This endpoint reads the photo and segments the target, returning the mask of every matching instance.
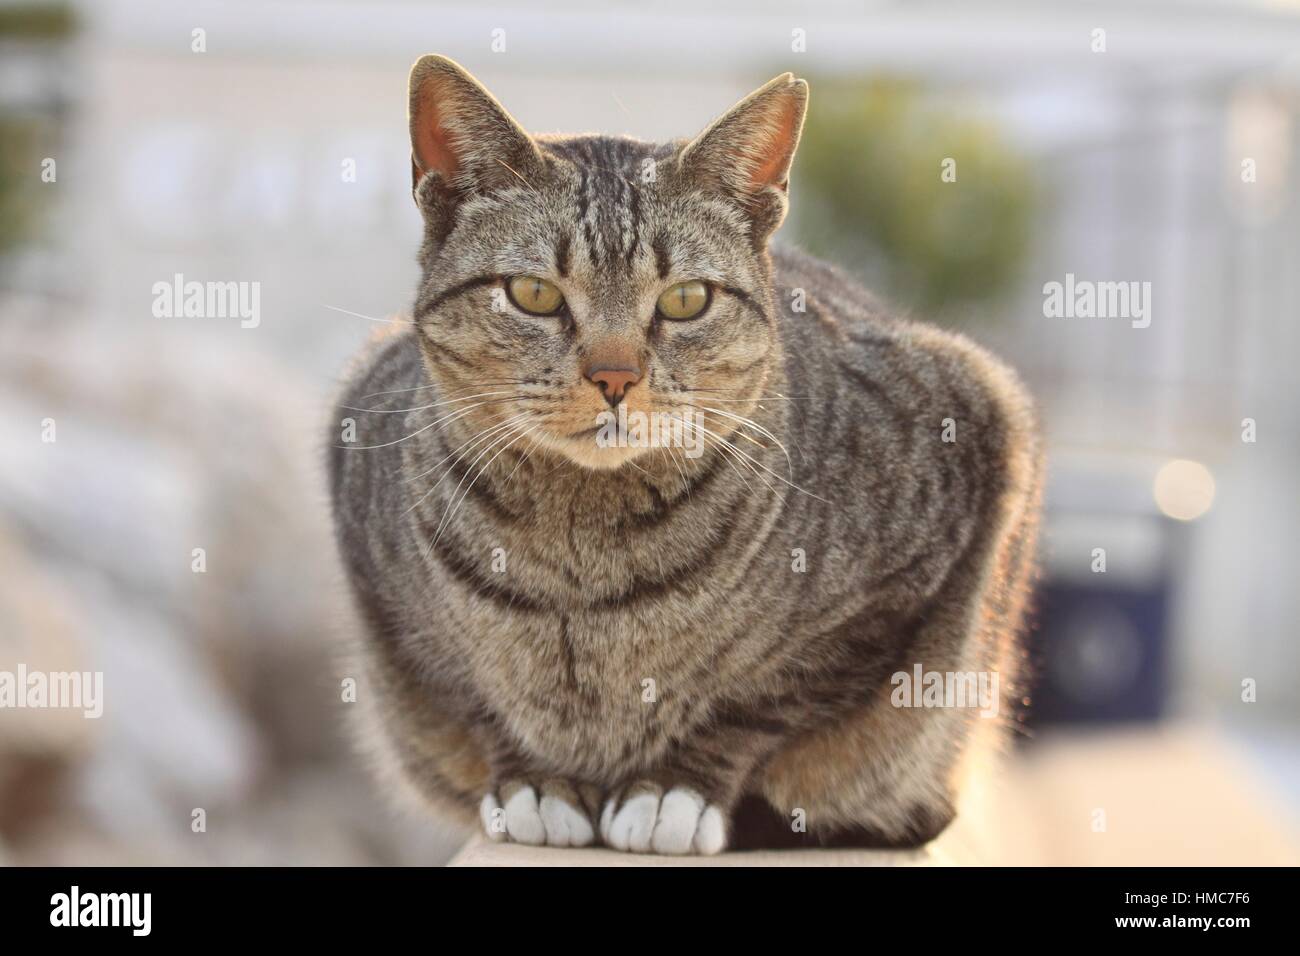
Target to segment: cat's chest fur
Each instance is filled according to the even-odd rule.
[[[789,579],[788,550],[780,545],[778,498],[751,495],[725,460],[693,473],[690,491],[649,483],[645,475],[554,477],[546,471],[524,472],[508,483],[487,480],[458,506],[455,526],[425,550],[422,575],[404,601],[420,594],[421,626],[485,707],[507,728],[520,747],[561,774],[612,780],[652,765],[706,717],[720,698],[745,694],[757,675],[756,661],[772,662],[789,596],[776,589],[755,588],[756,581]],[[446,507],[435,495],[414,510],[410,532],[416,542],[434,538]],[[419,456],[407,460],[407,473],[419,474]]]
[[[618,778],[641,767],[651,766],[714,700],[716,686],[731,686],[714,678],[743,671],[745,659],[758,639],[751,626],[742,647],[732,645],[704,619],[674,618],[660,607],[646,615],[584,610],[522,613],[479,608],[471,615],[449,614],[449,631],[471,683],[526,750],[558,773],[579,775],[586,779]]]

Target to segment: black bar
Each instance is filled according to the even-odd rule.
[[[1152,868],[1073,869],[815,868],[796,873],[786,868],[656,868],[637,878],[628,871],[590,883],[590,872],[517,872],[464,869],[241,869],[41,868],[0,870],[0,924],[7,943],[29,940],[55,941],[73,934],[83,943],[116,940],[197,941],[204,944],[284,941],[332,944],[422,937],[430,947],[486,932],[485,944],[501,932],[540,930],[552,944],[564,929],[584,934],[604,917],[635,935],[673,946],[669,930],[714,920],[729,932],[812,929],[830,946],[828,931],[842,927],[863,943],[894,938],[935,939],[934,932],[966,940],[1035,948],[1049,942],[1115,938],[1188,940],[1197,936],[1228,944],[1257,929],[1281,931],[1291,922],[1292,872],[1268,869]],[[118,926],[54,926],[51,921],[69,922],[74,885],[79,899],[78,919],[118,914]],[[148,934],[144,935],[144,897],[103,899],[99,894],[148,894]],[[1034,928],[1050,935],[1011,936]]]

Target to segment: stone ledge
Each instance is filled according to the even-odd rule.
[[[866,866],[924,866],[945,865],[942,855],[932,848],[909,852],[844,850],[797,850],[724,853],[715,857],[673,857],[622,853],[602,848],[556,849],[493,843],[477,835],[450,862],[449,866],[486,867],[582,867],[773,866],[782,867],[833,866],[853,867]]]
[[[1038,865],[1292,866],[1300,864],[1300,843],[1290,808],[1283,806],[1237,742],[1210,727],[1173,725],[1164,727],[1055,734],[1035,743],[1010,761],[994,783],[985,781],[973,789],[959,818],[934,843],[919,851],[802,850],[731,853],[709,858],[625,854],[603,849],[552,849],[493,843],[476,836],[452,859],[451,866],[859,866]],[[1094,829],[1094,813],[1105,810],[1105,829]]]

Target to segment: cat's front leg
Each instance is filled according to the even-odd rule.
[[[532,846],[583,847],[595,842],[595,820],[600,798],[599,790],[592,786],[558,778],[535,778],[516,776],[501,780],[481,799],[480,816],[487,836],[495,842],[515,842]]]

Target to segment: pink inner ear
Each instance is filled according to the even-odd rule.
[[[442,125],[438,104],[442,98],[432,82],[426,82],[420,101],[421,105],[416,120],[415,148],[419,162],[425,172],[437,172],[450,183],[460,169],[454,145],[448,132]]]
[[[794,138],[797,111],[794,102],[785,99],[781,106],[781,111],[774,124],[768,142],[764,144],[764,159],[752,167],[750,173],[750,186],[756,192],[771,185],[783,189],[785,184],[783,176]]]

